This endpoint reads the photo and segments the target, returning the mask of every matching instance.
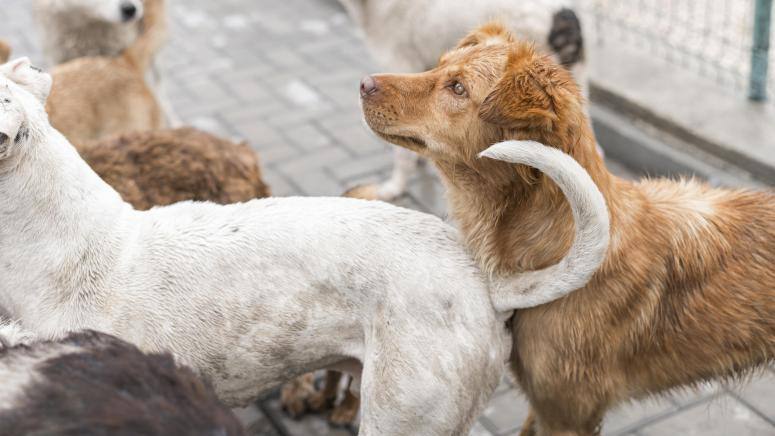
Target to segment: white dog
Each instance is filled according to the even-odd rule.
[[[381,203],[339,198],[308,198],[267,199],[226,206],[188,202],[143,212],[134,210],[84,163],[66,139],[49,125],[43,107],[52,79],[22,59],[0,66],[0,278],[0,305],[41,339],[60,339],[67,331],[90,328],[115,335],[149,352],[170,351],[178,361],[210,377],[220,398],[229,406],[245,405],[276,384],[312,369],[335,368],[353,374],[360,389],[363,413],[361,432],[367,435],[464,435],[498,383],[512,342],[504,323],[513,309],[545,303],[583,286],[602,261],[608,243],[608,214],[602,196],[586,173],[568,156],[537,144],[504,144],[492,150],[545,169],[568,195],[578,223],[577,237],[567,259],[548,269],[510,278],[507,288],[499,282],[491,300],[491,285],[459,243],[457,233],[435,217]]]
[[[350,16],[363,31],[368,48],[382,70],[397,73],[422,72],[436,67],[439,58],[475,27],[493,19],[500,19],[517,38],[533,41],[537,48],[550,55],[571,70],[585,93],[587,86],[586,62],[581,25],[573,9],[574,0],[340,0]],[[345,194],[353,197],[390,201],[405,193],[409,179],[414,174],[418,161],[418,155],[404,148],[396,147],[394,151],[394,168],[390,179],[379,185],[360,186]]]
[[[53,64],[60,64],[76,58],[90,56],[117,56],[136,39],[140,31],[140,21],[143,16],[143,2],[139,0],[33,0],[34,16],[39,22],[45,54]]]

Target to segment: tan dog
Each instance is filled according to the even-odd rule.
[[[144,77],[155,55],[166,40],[167,30],[164,0],[159,0],[146,3],[143,33],[119,57],[93,57],[81,58],[59,65],[52,70],[54,84],[46,106],[52,125],[61,132],[74,144],[82,144],[109,135],[159,129],[165,126],[164,113]]]
[[[611,243],[605,263],[586,287],[550,304],[517,312],[514,324],[513,370],[533,409],[523,435],[598,435],[605,412],[620,403],[717,378],[737,378],[775,359],[775,195],[771,192],[715,189],[696,181],[645,180],[634,184],[611,175],[595,150],[595,140],[584,111],[579,91],[567,72],[526,44],[515,42],[501,26],[489,25],[468,36],[430,72],[413,75],[381,75],[365,78],[361,86],[363,108],[368,125],[383,138],[427,156],[436,163],[449,190],[450,209],[482,268],[499,276],[547,266],[561,258],[571,244],[574,226],[568,206],[553,181],[525,166],[476,159],[478,152],[503,139],[533,139],[558,148],[572,155],[589,172],[606,198],[611,213]]]

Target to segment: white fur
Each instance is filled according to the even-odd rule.
[[[52,64],[59,64],[79,57],[90,56],[117,56],[137,38],[140,29],[139,22],[143,15],[143,2],[139,0],[33,0],[34,16],[38,22],[41,33],[44,52]],[[137,10],[137,14],[131,21],[123,22],[121,14],[121,4],[132,4]]]
[[[603,196],[589,175],[575,159],[559,150],[533,141],[506,141],[492,146],[480,154],[480,156],[507,162],[527,165],[538,169],[552,179],[560,188],[569,201],[577,230],[574,241],[567,255],[557,264],[544,269],[517,275],[510,279],[502,279],[495,282],[492,288],[492,299],[496,310],[533,307],[550,302],[584,286],[599,268],[604,260],[609,242],[610,226],[608,210]]]
[[[539,49],[546,53],[552,53],[548,44],[553,15],[563,7],[573,7],[575,0],[340,0],[350,16],[363,30],[370,52],[381,68],[394,73],[422,72],[435,67],[440,56],[453,47],[470,31],[492,19],[500,19],[516,37],[534,42]],[[377,195],[380,200],[390,201],[405,193],[410,179],[417,167],[418,157],[411,151],[401,148],[394,153],[394,165],[391,177],[377,188]],[[588,80],[584,61],[573,66],[574,75],[586,94]]]
[[[344,199],[269,199],[228,206],[188,202],[140,213],[132,209],[82,161],[70,144],[49,126],[40,102],[32,94],[40,73],[7,65],[0,68],[0,86],[10,89],[11,105],[25,113],[20,126],[3,119],[4,126],[27,132],[26,140],[11,143],[12,154],[0,162],[0,253],[0,305],[40,337],[55,339],[72,330],[91,328],[131,341],[146,351],[171,351],[179,361],[211,377],[219,397],[232,406],[247,404],[268,388],[291,377],[321,367],[362,367],[361,394],[363,409],[362,434],[465,434],[497,385],[510,349],[510,337],[503,324],[508,315],[494,312],[486,282],[458,241],[458,233],[435,217],[381,203]],[[21,87],[5,78],[34,84]]]
[[[0,162],[0,254],[0,305],[42,339],[59,338],[69,331],[90,328],[118,336],[148,351],[171,351],[178,361],[210,377],[220,398],[233,407],[254,401],[261,392],[289,378],[318,368],[336,368],[353,373],[361,392],[363,416],[361,432],[368,435],[434,435],[465,434],[499,382],[511,346],[505,323],[511,312],[494,310],[488,283],[459,242],[457,233],[435,217],[381,203],[339,198],[305,198],[268,199],[227,206],[187,202],[140,213],[126,203],[86,165],[66,139],[49,125],[42,104],[51,78],[30,68],[26,61],[16,61],[0,67],[0,87],[7,87],[10,107],[24,116],[0,120],[4,132],[24,132],[9,145],[10,154]],[[532,295],[508,300],[521,308],[520,298],[533,303]],[[554,292],[551,284],[539,288]],[[511,283],[519,290],[517,277]]]

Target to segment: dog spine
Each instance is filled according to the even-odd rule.
[[[550,302],[586,285],[603,262],[608,248],[610,223],[605,199],[587,172],[570,156],[560,150],[532,141],[506,141],[494,145],[483,152],[479,156],[512,163],[528,165],[542,171],[558,185],[570,204],[576,227],[574,241],[567,255],[558,263],[542,270],[532,271],[494,280],[491,293],[494,307],[503,312],[516,309],[533,307]]]
[[[167,39],[167,26],[165,8],[165,0],[151,0],[145,2],[145,14],[143,20],[143,28],[142,32],[132,45],[127,48],[124,54],[129,60],[140,72],[144,74],[152,64],[155,56]]]

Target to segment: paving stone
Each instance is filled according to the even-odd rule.
[[[655,419],[669,416],[678,412],[679,408],[667,399],[660,398],[658,399],[651,399],[639,402],[626,404],[608,413],[603,424],[603,431],[605,435],[615,436],[627,434],[634,429],[654,421]]]
[[[737,436],[741,435],[754,436],[772,436],[775,432],[775,428],[750,409],[729,395],[723,395],[711,401],[701,403],[668,418],[638,430],[643,436],[661,436],[670,435],[693,436]]]
[[[751,406],[773,424],[775,424],[775,372],[767,371],[762,377],[755,379],[753,383],[746,383],[739,387],[731,388],[732,394]]]

